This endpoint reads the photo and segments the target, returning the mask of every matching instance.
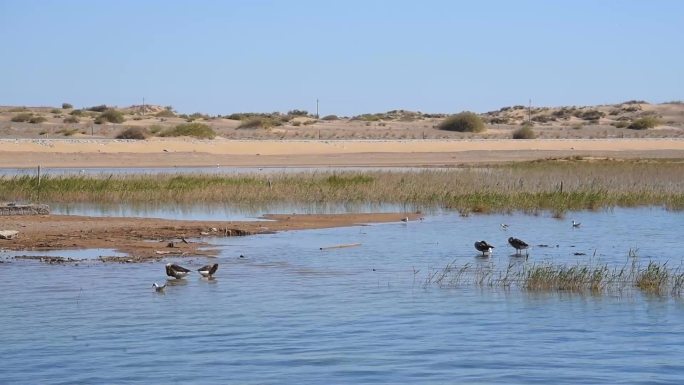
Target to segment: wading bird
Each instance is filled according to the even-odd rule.
[[[154,287],[157,292],[161,292],[165,289],[166,285],[167,284],[159,285],[159,284],[155,282],[152,286]]]
[[[519,254],[521,250],[526,250],[529,246],[527,243],[517,238],[511,237],[509,237],[508,241],[510,245],[516,249],[516,254]]]
[[[486,242],[487,241],[482,240],[482,241],[475,242],[475,248],[482,253],[483,257],[484,256],[486,252],[487,254],[491,253],[494,247]]]
[[[167,263],[166,266],[166,272],[167,276],[179,279],[183,278],[190,273],[190,270],[176,264]]]
[[[213,274],[217,271],[219,265],[218,264],[214,264],[212,265],[208,265],[204,266],[197,270],[203,277],[207,278],[211,278]]]

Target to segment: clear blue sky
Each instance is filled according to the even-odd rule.
[[[531,103],[540,106],[601,104],[637,99],[659,102],[684,99],[684,0],[478,1],[360,1],[284,0],[186,1],[0,0],[0,105],[58,105],[68,101],[76,106],[140,104],[143,96],[148,103],[174,106],[178,111],[218,114],[252,111],[266,112],[305,109],[313,113],[320,98],[320,114],[352,115],[398,109],[432,112],[487,111],[510,105]]]

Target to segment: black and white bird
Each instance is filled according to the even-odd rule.
[[[409,222],[409,218],[407,217],[405,217],[401,219],[402,222],[407,223]]]
[[[516,254],[519,254],[521,250],[526,250],[529,246],[527,243],[517,238],[511,237],[509,237],[508,241],[510,245],[516,249]]]
[[[574,219],[572,222],[572,227],[575,228],[579,228],[581,225],[581,223],[577,222],[576,223]]]
[[[486,242],[487,241],[482,240],[482,241],[475,242],[475,248],[482,253],[483,257],[486,253],[488,254],[492,252],[494,247]]]
[[[178,279],[184,278],[186,276],[190,273],[190,270],[176,264],[167,263],[166,266],[166,272],[167,276],[172,277]]]
[[[159,285],[159,284],[155,282],[152,286],[155,288],[156,292],[161,292],[165,289],[166,285],[167,284]]]
[[[211,265],[206,265],[197,270],[203,277],[207,278],[211,278],[213,274],[217,271],[219,265],[218,264],[215,264]]]
[[[501,222],[500,226],[502,230],[507,230],[509,226],[508,224],[502,223]]]

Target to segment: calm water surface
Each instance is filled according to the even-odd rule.
[[[516,289],[481,288],[470,285],[447,288],[424,285],[428,272],[453,261],[504,268],[510,263],[524,263],[506,243],[508,236],[520,237],[533,245],[528,262],[568,263],[597,261],[617,265],[630,263],[629,248],[638,249],[638,263],[658,260],[676,268],[684,259],[684,214],[655,209],[631,209],[595,213],[581,212],[560,220],[544,216],[472,216],[464,219],[455,214],[429,215],[424,221],[293,232],[214,240],[220,251],[217,279],[206,281],[195,275],[184,280],[170,281],[163,295],[151,289],[152,282],[165,282],[163,262],[136,264],[104,264],[93,261],[64,265],[53,265],[7,258],[0,266],[0,339],[0,382],[11,384],[166,384],[170,383],[225,384],[417,383],[424,384],[466,383],[681,384],[684,376],[684,304],[677,298],[648,296],[632,291],[593,296],[567,293],[531,293]],[[479,259],[472,243],[482,238],[497,246],[491,259]],[[180,263],[196,269],[207,262],[205,258],[190,258]],[[321,250],[329,245],[360,243],[357,247]],[[578,230],[570,226],[572,218],[583,223]],[[511,225],[507,231],[500,230],[500,222]]]

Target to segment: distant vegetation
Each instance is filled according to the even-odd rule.
[[[35,124],[39,124],[47,121],[47,120],[44,116],[36,115],[34,116],[33,116],[29,119],[29,123]]]
[[[166,118],[175,117],[176,115],[172,110],[166,109],[155,114],[156,117],[164,117]]]
[[[27,122],[33,117],[33,113],[27,113],[29,112],[25,113],[21,113],[14,116],[11,119],[12,122]]]
[[[485,125],[481,118],[475,113],[466,111],[446,118],[439,126],[439,129],[448,131],[467,132],[481,132],[485,130]]]
[[[73,105],[69,103],[62,103],[62,109],[72,109],[73,107]]]
[[[64,124],[65,123],[72,124],[79,123],[79,118],[76,116],[67,116],[67,117],[63,119]]]
[[[95,124],[101,124],[106,122],[115,123],[123,123],[125,120],[124,115],[120,112],[116,110],[112,109],[105,109],[95,120]]]
[[[201,123],[188,123],[184,124],[180,124],[170,129],[161,132],[159,136],[166,137],[176,137],[185,136],[192,137],[200,139],[212,139],[216,137],[215,131],[209,126],[205,124]]]
[[[634,120],[628,127],[629,129],[638,130],[643,130],[656,127],[660,124],[660,120],[656,117],[652,116],[647,116]]]
[[[512,137],[514,139],[532,139],[536,138],[536,134],[533,130],[531,125],[527,123],[526,122],[523,126],[517,129],[513,132]]]
[[[94,106],[87,108],[88,111],[99,112],[103,112],[109,109],[110,108],[105,105],[97,105],[99,106]]]
[[[115,138],[118,139],[129,139],[142,140],[146,139],[147,135],[146,130],[140,127],[129,127],[118,134]]]
[[[330,121],[337,120],[340,118],[336,115],[327,115],[323,117],[320,119],[324,121]]]

